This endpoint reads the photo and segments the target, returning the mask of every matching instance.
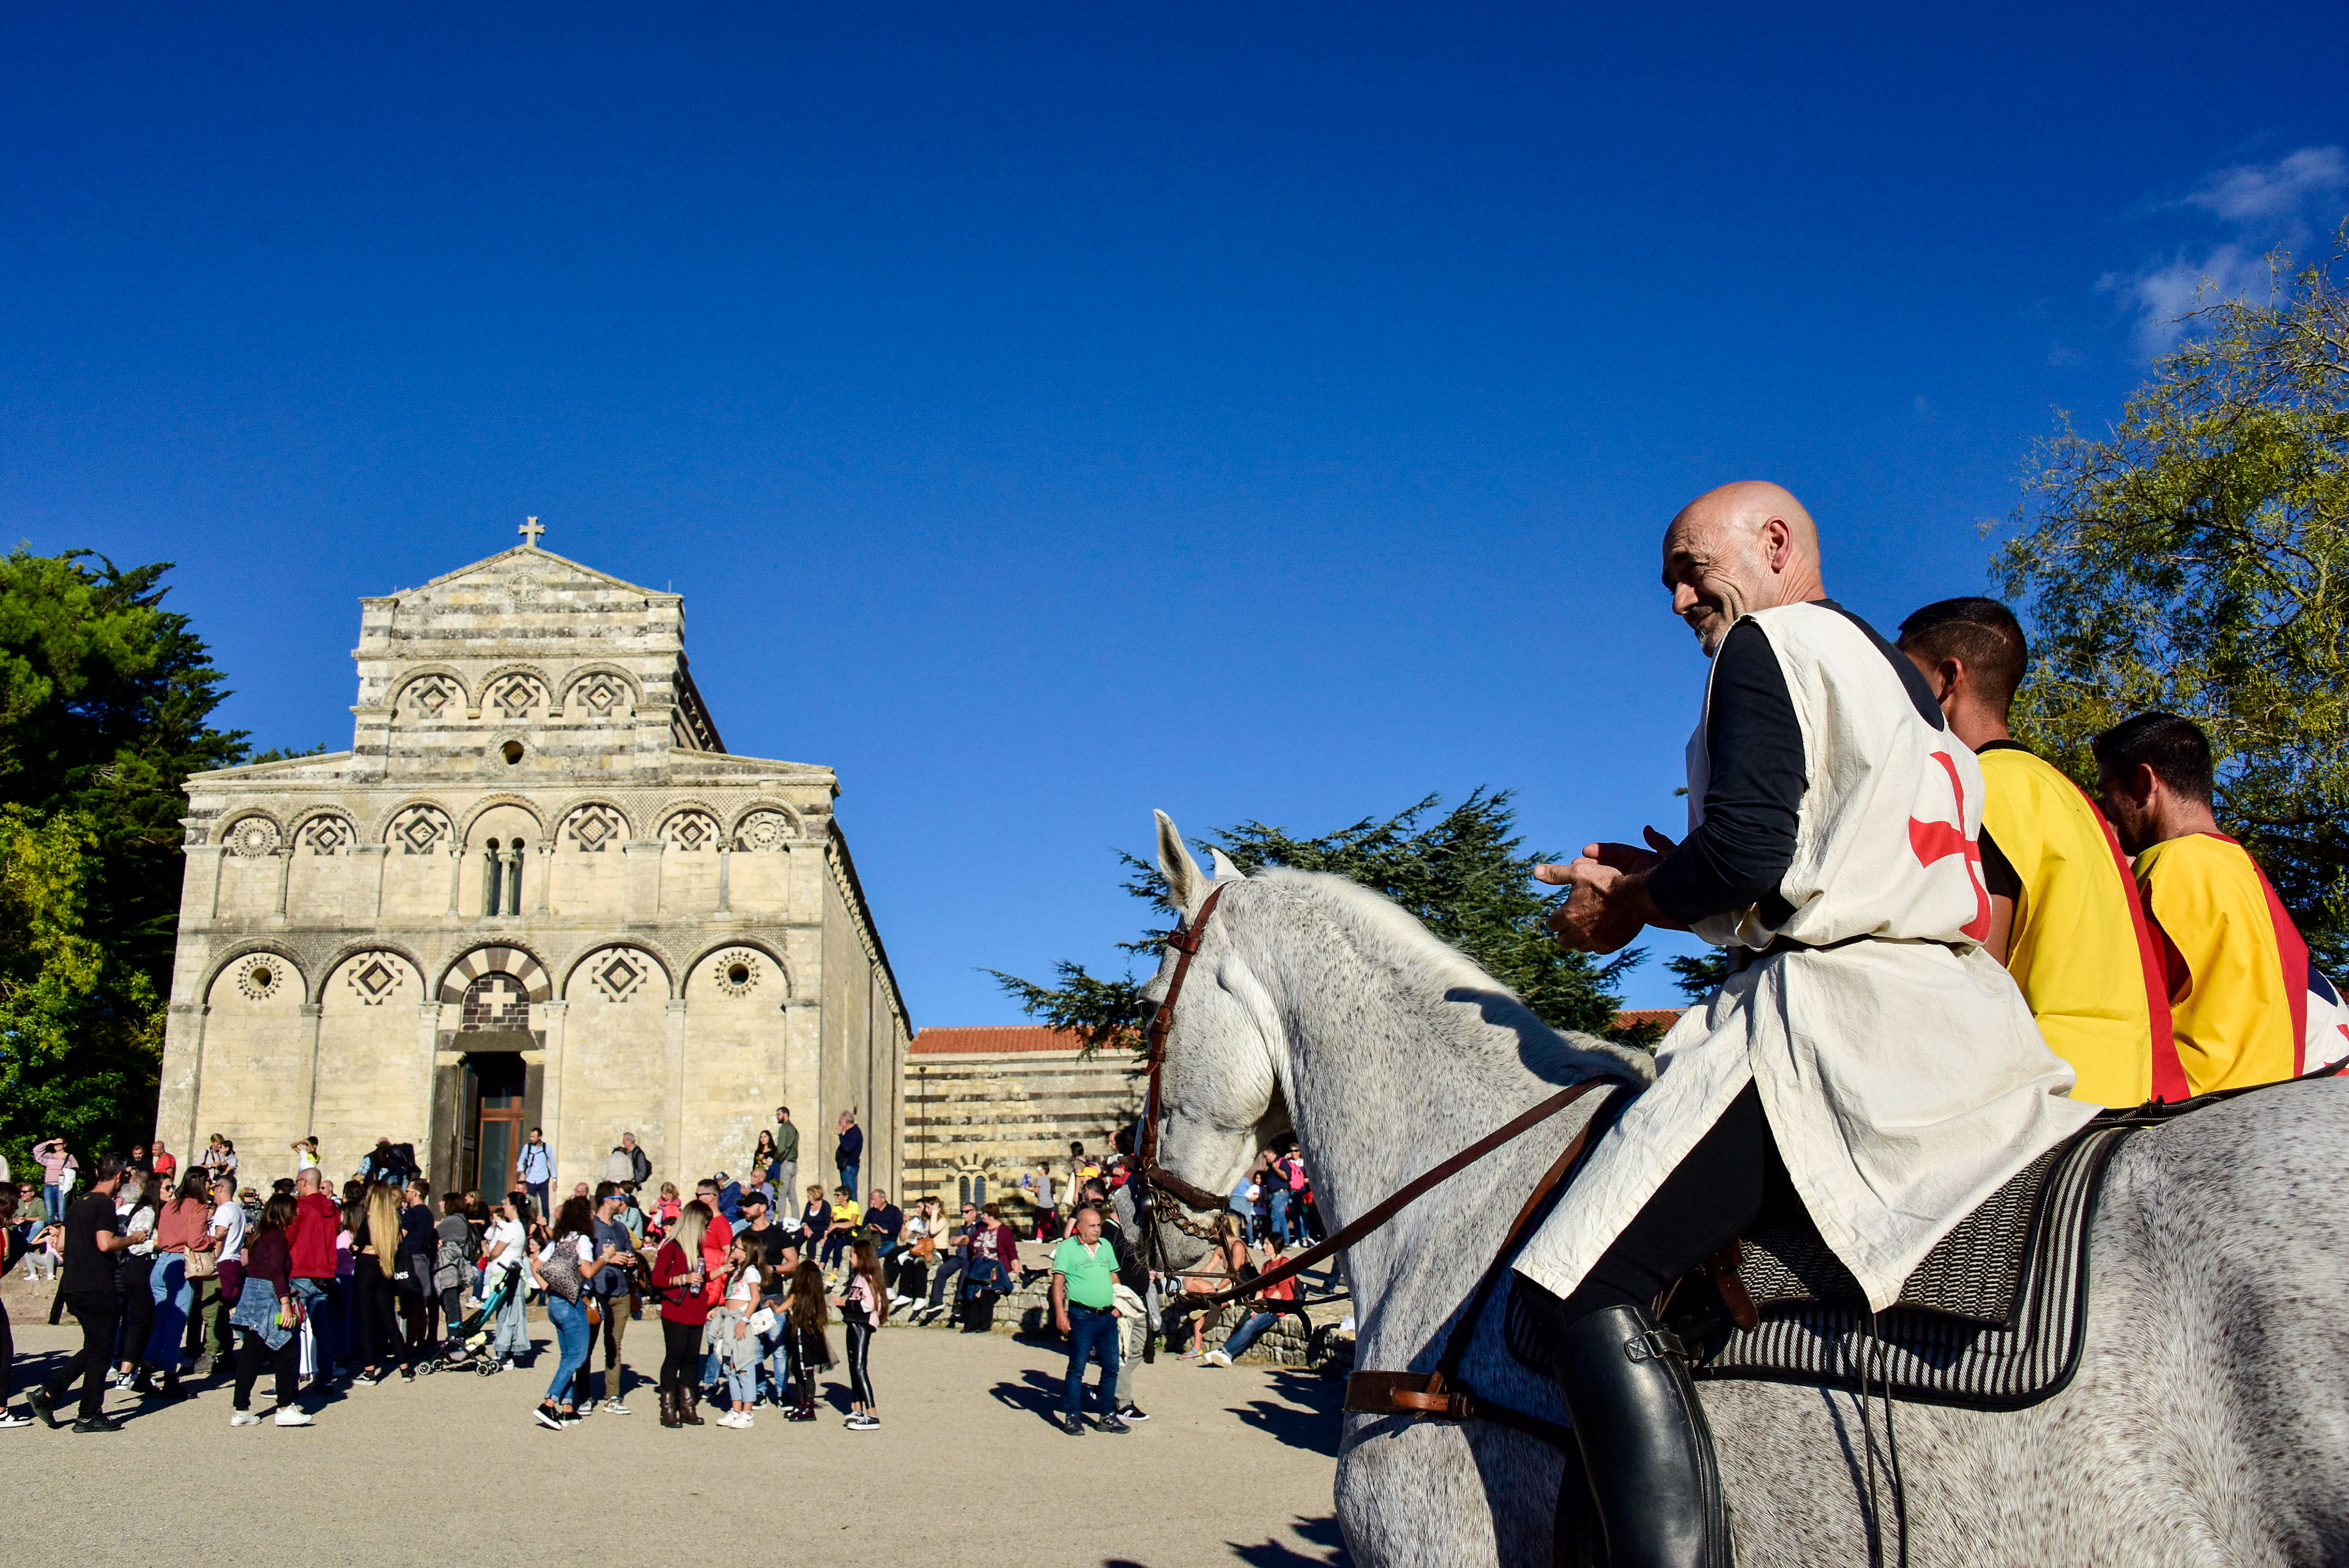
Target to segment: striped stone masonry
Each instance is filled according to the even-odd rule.
[[[1052,1177],[1055,1199],[1065,1207],[1072,1142],[1081,1142],[1091,1154],[1106,1156],[1119,1133],[1140,1116],[1145,1084],[1138,1057],[1128,1052],[1084,1053],[1081,1036],[1040,1026],[925,1028],[916,1034],[905,1056],[904,1202],[932,1195],[953,1206],[966,1200],[1000,1201],[1002,1215],[1028,1235],[1034,1215],[1018,1180],[1042,1164]]]

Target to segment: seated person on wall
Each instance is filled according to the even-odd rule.
[[[1927,605],[1902,622],[1899,647],[1923,674],[1955,736],[1978,755],[1985,790],[1979,845],[1993,916],[1985,947],[2013,975],[2050,1047],[2078,1073],[2072,1097],[2111,1107],[2186,1099],[2190,1090],[2172,1034],[2167,975],[2126,854],[2093,801],[2065,774],[2012,739],[2008,712],[2027,665],[2028,645],[2013,614],[1995,599],[1964,597]]]
[[[2207,736],[2193,722],[2154,711],[2130,718],[2095,740],[2100,799],[2125,847],[2136,856],[2136,875],[2166,970],[2176,1044],[2194,1095],[2285,1080],[2343,1056],[2333,988],[2311,965],[2305,942],[2260,867],[2240,844],[2220,832],[2212,809],[2214,764]]]

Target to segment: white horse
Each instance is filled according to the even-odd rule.
[[[2027,1410],[1988,1414],[1900,1402],[1893,1407],[1911,1564],[2349,1564],[2349,1084],[2289,1085],[2213,1106],[2128,1139],[2109,1168],[2093,1229],[2086,1346],[2069,1387]],[[1596,1075],[1640,1084],[1651,1073],[1642,1054],[1546,1027],[1506,989],[1394,905],[1343,878],[1276,868],[1244,878],[1218,855],[1211,881],[1161,814],[1158,861],[1186,921],[1218,883],[1225,889],[1175,1010],[1164,1077],[1159,1165],[1208,1192],[1228,1191],[1267,1137],[1293,1126],[1332,1228],[1569,1082]],[[1549,1563],[1562,1457],[1541,1441],[1494,1425],[1348,1415],[1335,1485],[1338,1519],[1358,1568]],[[1761,1382],[1703,1383],[1742,1566],[1892,1563],[1902,1545],[1885,1465],[1883,1407],[1844,1393]],[[1361,1369],[1426,1371],[1525,1194],[1606,1095],[1595,1093],[1423,1199],[1347,1254]],[[1562,1422],[1555,1392],[1506,1355],[1490,1309],[1463,1375],[1484,1396]],[[1162,1226],[1171,1262],[1189,1267],[1205,1246]],[[1868,1505],[1871,1449],[1881,1523]]]

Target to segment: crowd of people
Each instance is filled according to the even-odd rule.
[[[408,1146],[379,1138],[337,1190],[330,1185],[314,1138],[294,1144],[294,1175],[243,1185],[233,1143],[217,1136],[185,1175],[160,1142],[82,1165],[58,1138],[36,1149],[44,1179],[0,1191],[6,1265],[56,1282],[50,1322],[69,1314],[82,1334],[79,1352],[13,1406],[5,1312],[0,1312],[0,1428],[72,1419],[77,1432],[117,1430],[103,1404],[109,1387],[160,1403],[189,1397],[208,1379],[231,1388],[231,1425],[305,1426],[332,1393],[460,1370],[490,1376],[535,1362],[528,1304],[543,1303],[554,1367],[531,1418],[558,1432],[597,1414],[629,1415],[628,1327],[649,1317],[661,1324],[657,1393],[661,1425],[752,1428],[761,1408],[797,1423],[816,1419],[816,1376],[844,1362],[851,1431],[879,1428],[874,1339],[893,1317],[988,1329],[998,1303],[1023,1282],[1019,1234],[995,1203],[963,1205],[957,1220],[926,1197],[908,1214],[882,1189],[855,1191],[861,1137],[834,1149],[840,1184],[795,1190],[797,1133],[780,1106],[774,1129],[760,1132],[745,1173],[652,1187],[650,1161],[627,1133],[598,1166],[599,1179],[558,1195],[542,1133],[524,1140],[505,1193],[434,1192]],[[1184,1314],[1162,1314],[1161,1285],[1135,1248],[1130,1164],[1123,1153],[1094,1160],[1077,1144],[1060,1186],[1071,1206],[1032,1201],[1032,1239],[1053,1242],[1054,1323],[1071,1339],[1072,1391],[1081,1356],[1104,1367],[1098,1428],[1115,1432],[1147,1417],[1133,1397],[1133,1369],[1159,1333],[1180,1331]],[[1293,1233],[1317,1222],[1294,1147],[1267,1151],[1239,1192],[1209,1275],[1182,1282],[1192,1293],[1252,1274],[1247,1239],[1261,1232],[1278,1256]],[[265,1377],[274,1402],[256,1413],[254,1393]],[[1062,1424],[1085,1430],[1072,1401]]]

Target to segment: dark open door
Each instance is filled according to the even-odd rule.
[[[465,1186],[478,1189],[492,1202],[513,1188],[513,1164],[526,1132],[526,1067],[520,1054],[510,1051],[471,1054],[467,1061],[471,1106],[470,1147],[460,1146],[460,1169],[464,1173]]]

